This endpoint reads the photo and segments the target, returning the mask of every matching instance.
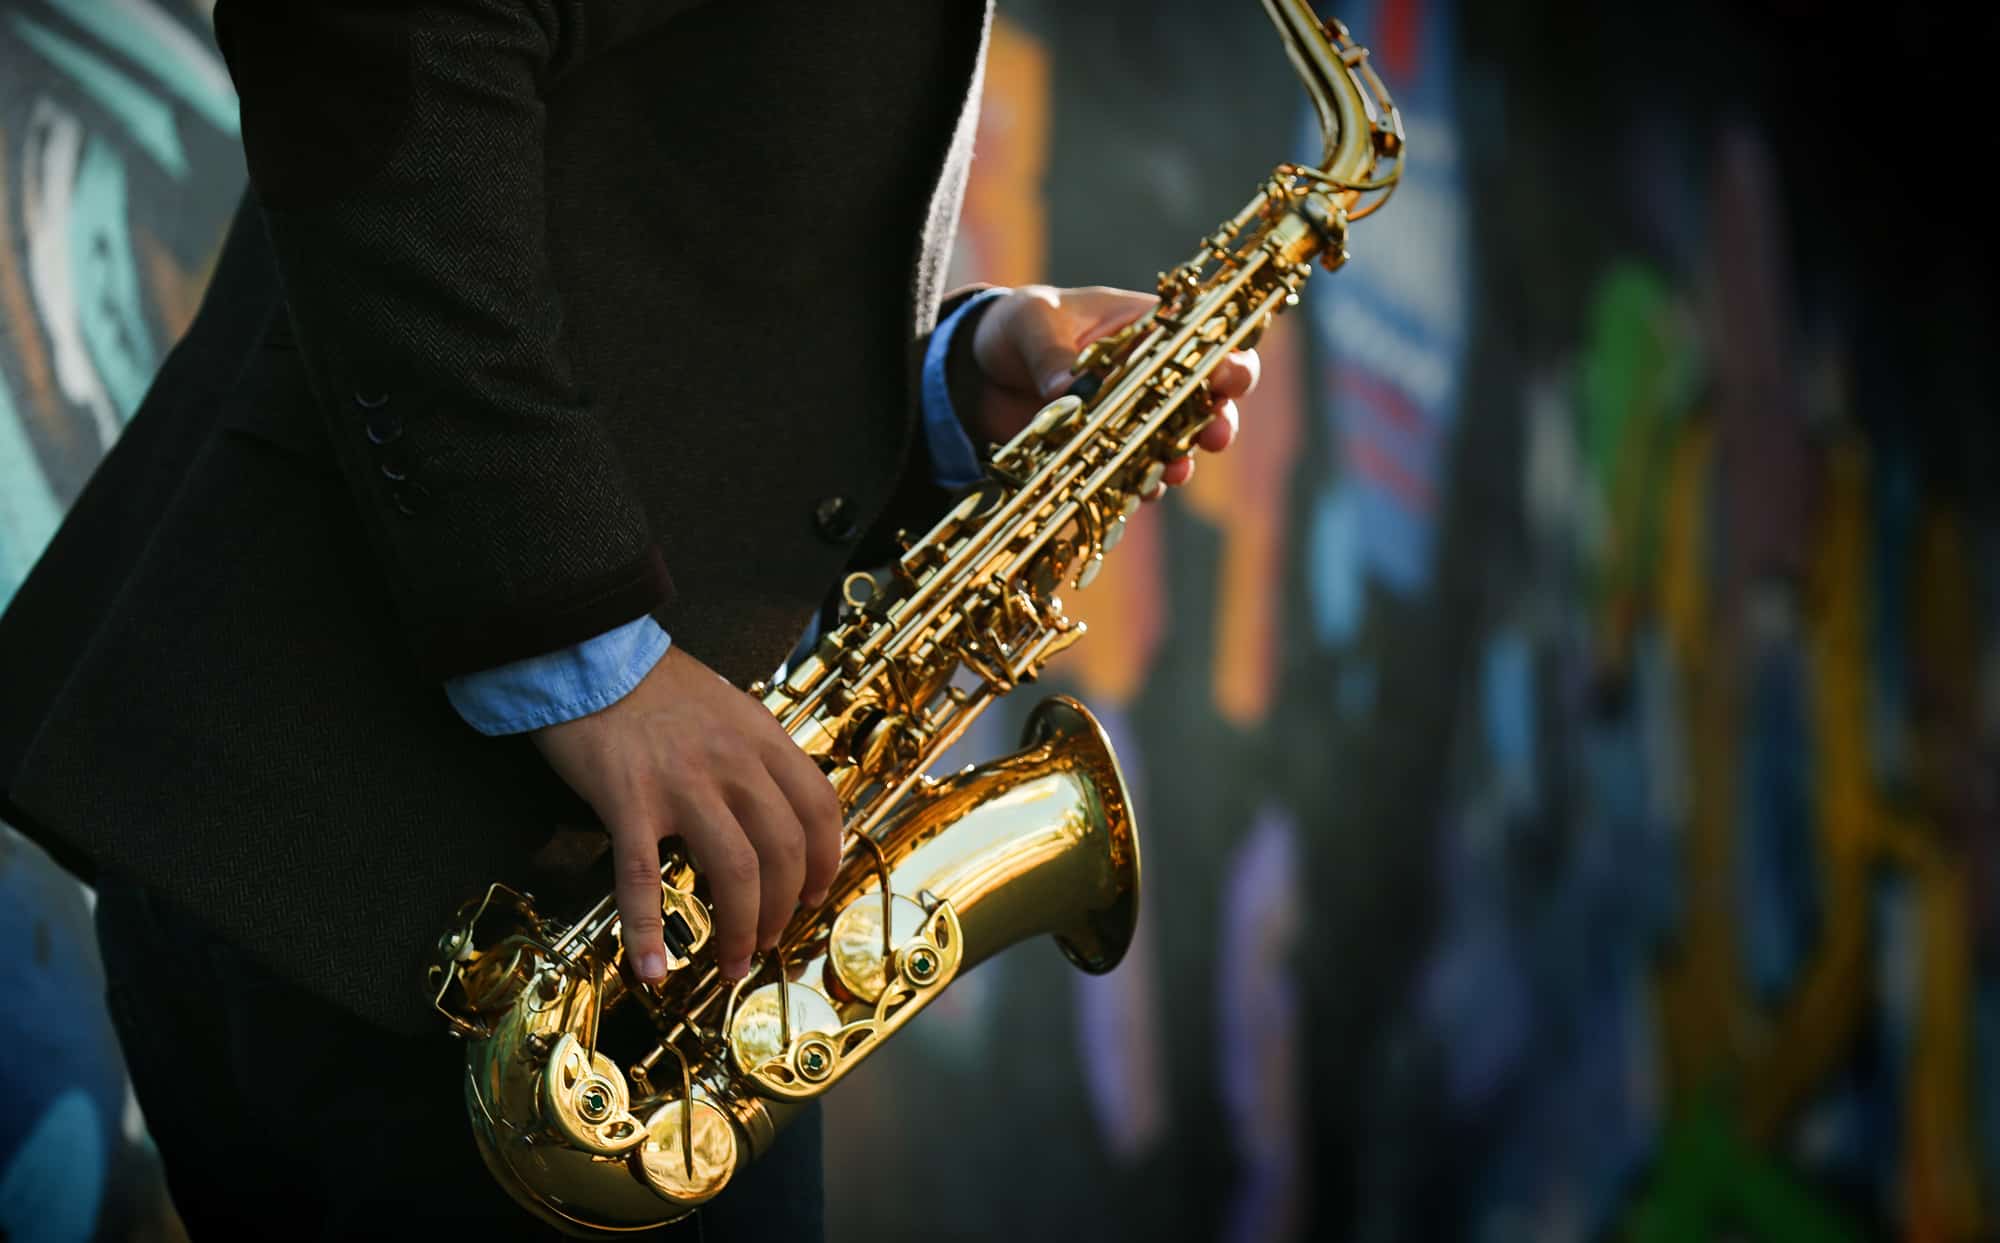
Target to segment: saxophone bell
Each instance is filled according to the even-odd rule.
[[[498,889],[479,910],[500,912],[504,929],[489,949],[473,949],[477,915],[450,945],[469,1001],[461,1011],[489,1016],[485,1028],[468,1033],[465,1093],[479,1151],[499,1183],[544,1221],[582,1238],[652,1227],[690,1212],[724,1189],[736,1169],[763,1154],[793,1111],[830,1088],[969,968],[1015,943],[1047,933],[1079,968],[1098,974],[1115,968],[1131,943],[1137,919],[1140,857],[1127,788],[1103,728],[1081,703],[1053,695],[1032,711],[1017,752],[919,788],[850,857],[823,907],[789,929],[778,954],[716,1003],[696,999],[677,1029],[666,1002],[585,951],[572,962],[526,896]],[[668,1027],[630,1079],[599,1044],[606,1012],[635,996]],[[670,893],[683,865],[677,854],[664,870]]]

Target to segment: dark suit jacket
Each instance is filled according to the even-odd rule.
[[[129,870],[319,994],[399,1029],[426,1027],[419,967],[457,902],[495,879],[546,887],[536,859],[556,826],[590,821],[523,740],[480,738],[445,703],[441,679],[569,644],[651,611],[686,650],[743,684],[775,667],[844,566],[870,556],[871,532],[931,517],[914,384],[966,175],[987,12],[976,0],[434,0],[222,0],[217,33],[240,93],[252,195],[240,211],[198,318],[0,624],[0,808],[73,867]]]

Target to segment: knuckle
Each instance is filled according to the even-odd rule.
[[[781,870],[793,870],[802,865],[806,855],[804,834],[794,820],[788,828],[772,834],[767,844],[768,860],[773,866]]]
[[[746,845],[739,842],[736,846],[719,851],[712,869],[712,881],[728,886],[740,888],[754,886],[757,881],[760,870],[756,853]]]
[[[617,877],[636,897],[660,885],[659,864],[654,860],[636,855],[627,855],[617,861]]]
[[[836,849],[844,830],[842,811],[837,800],[830,797],[813,809],[809,828],[814,838],[824,844],[827,849]]]
[[[734,731],[725,728],[710,731],[704,738],[705,757],[719,772],[726,772],[734,767],[734,762],[740,750],[740,742]]]

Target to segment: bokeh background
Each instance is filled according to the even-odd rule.
[[[1136,524],[1095,587],[1071,601],[1094,628],[1051,679],[1106,717],[1133,783],[1145,840],[1145,913],[1134,954],[1110,977],[1078,978],[1047,944],[1018,948],[966,979],[829,1101],[829,1180],[834,1238],[1195,1240],[1976,1239],[2000,1237],[2000,427],[1994,419],[1996,322],[1983,84],[1999,42],[1995,16],[1902,7],[1866,19],[1804,0],[1688,8],[1361,0],[1342,9],[1402,105],[1412,151],[1403,189],[1270,337],[1242,443]],[[0,0],[0,601],[20,580],[191,315],[243,180],[235,107],[200,4],[161,0]],[[1257,6],[1246,0],[1002,0],[957,265],[965,279],[1149,285],[1281,160],[1317,150],[1301,95]],[[0,836],[0,1233],[12,1239],[173,1239],[177,1232],[101,1006],[86,894],[18,838]],[[1027,703],[988,715],[965,758],[1004,751]]]

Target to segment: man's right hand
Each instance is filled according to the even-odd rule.
[[[626,960],[638,977],[656,984],[665,974],[658,841],[679,834],[707,881],[715,914],[714,951],[724,978],[746,977],[753,949],[771,948],[798,905],[822,902],[838,867],[842,829],[841,808],[829,782],[761,704],[674,646],[629,694],[598,712],[534,731],[533,739],[550,766],[594,809],[609,832]]]

